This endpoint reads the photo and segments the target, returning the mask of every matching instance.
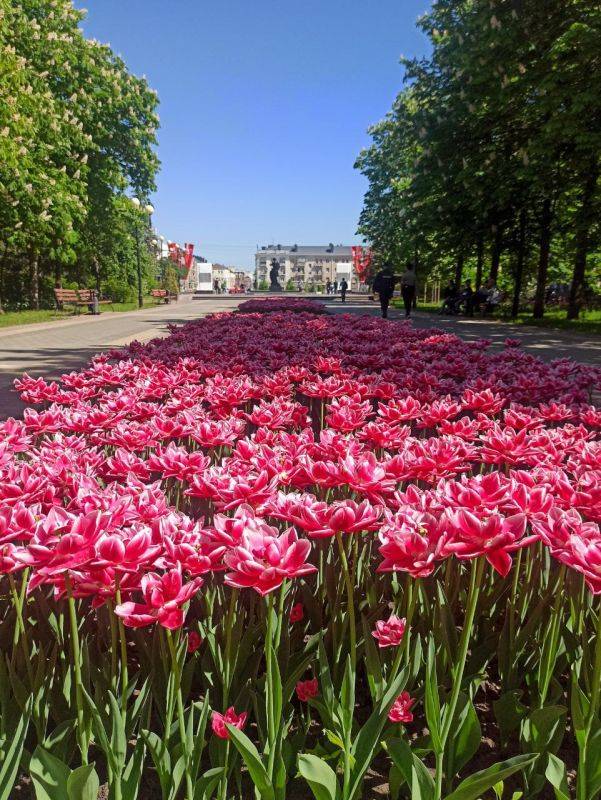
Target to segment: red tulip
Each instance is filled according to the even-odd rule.
[[[317,696],[318,694],[318,683],[317,679],[311,679],[309,680],[296,682],[296,693],[299,700],[305,702]]]
[[[202,643],[202,638],[198,632],[194,630],[188,632],[187,641],[187,653],[193,653],[198,650]]]
[[[234,706],[230,706],[226,711],[224,715],[216,711],[212,711],[211,723],[212,729],[216,736],[222,739],[230,739],[230,734],[226,726],[227,723],[240,730],[244,728],[247,718],[247,712],[236,714]]]

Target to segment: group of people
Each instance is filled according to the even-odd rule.
[[[336,281],[333,282],[328,280],[326,283],[326,295],[336,295],[340,291],[341,300],[344,304],[346,301],[346,294],[348,290],[348,283],[344,277],[340,282]]]
[[[498,288],[494,279],[490,277],[485,283],[475,291],[472,288],[470,280],[466,280],[463,286],[459,286],[451,280],[443,292],[443,302],[439,313],[457,314],[464,313],[468,316],[474,316],[475,312],[493,313],[502,301],[502,295]]]
[[[216,278],[213,282],[213,289],[216,294],[225,294],[228,292],[227,285],[225,280],[221,282]]]
[[[416,275],[413,263],[408,260],[405,271],[401,276],[395,275],[392,265],[386,262],[375,277],[372,286],[373,293],[378,295],[381,308],[382,316],[384,319],[388,318],[388,311],[390,302],[394,294],[395,283],[400,283],[401,290],[405,311],[405,318],[409,319],[416,297]]]

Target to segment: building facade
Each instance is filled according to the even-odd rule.
[[[234,269],[220,264],[213,264],[212,272],[213,284],[217,281],[221,291],[228,291],[236,287],[236,273]]]
[[[252,278],[250,274],[241,270],[236,270],[235,272],[236,288],[242,289],[246,291],[252,288],[253,283]]]
[[[270,280],[271,261],[276,260],[280,266],[278,279],[281,286],[293,289],[323,291],[328,283],[340,282],[345,278],[351,290],[357,290],[360,283],[353,267],[351,246],[330,244],[325,246],[271,245],[262,247],[255,253],[255,288],[268,288]]]

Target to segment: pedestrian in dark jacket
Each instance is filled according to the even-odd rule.
[[[347,290],[348,290],[348,285],[347,280],[343,278],[340,284],[340,288],[341,300],[342,303],[345,303]]]
[[[373,291],[379,295],[380,304],[382,313],[382,318],[386,319],[388,316],[388,309],[390,301],[393,296],[396,279],[391,264],[385,264],[381,271],[377,273],[372,286]]]
[[[416,294],[417,287],[415,270],[412,262],[408,261],[406,266],[406,270],[401,277],[401,290],[405,308],[405,316],[407,320],[410,316],[411,310]]]

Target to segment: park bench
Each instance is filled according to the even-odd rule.
[[[172,300],[177,300],[177,296],[173,293],[169,292],[165,289],[151,289],[151,296],[159,303],[163,302],[168,303]]]
[[[71,305],[78,309],[81,307],[88,307],[93,306],[96,292],[90,289],[69,289],[55,288],[54,291],[57,307],[61,309],[66,305]],[[110,300],[98,298],[98,304],[111,304]]]

